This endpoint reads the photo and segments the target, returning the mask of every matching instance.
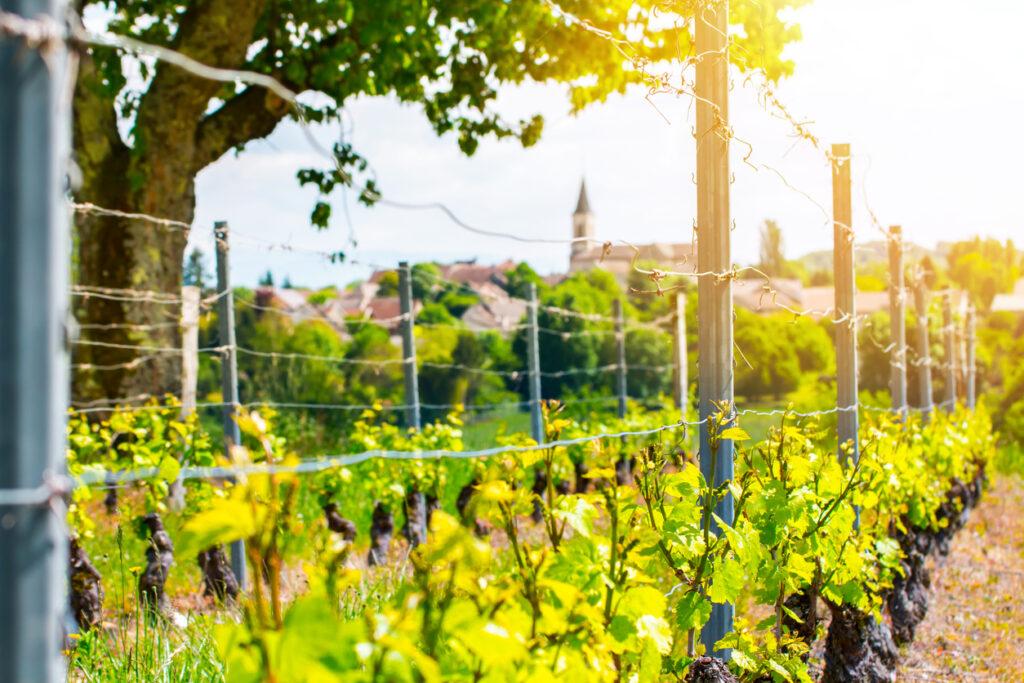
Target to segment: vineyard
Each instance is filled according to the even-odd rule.
[[[15,681],[193,681],[291,683],[310,681],[892,681],[924,670],[925,679],[996,680],[1020,671],[950,655],[938,670],[921,651],[947,611],[950,594],[981,590],[950,583],[971,571],[954,555],[986,532],[990,490],[1015,501],[1024,459],[1024,327],[1013,297],[1024,297],[1024,261],[1011,242],[973,238],[930,253],[879,221],[854,170],[871,164],[845,144],[828,145],[784,103],[776,87],[797,68],[783,50],[800,38],[796,0],[656,3],[627,0],[381,3],[81,3],[75,7],[25,0],[0,7],[0,130],[0,202],[3,330],[0,334],[0,442],[9,462],[0,468],[0,543],[7,638],[0,638],[0,679]],[[574,112],[642,92],[659,118],[658,96],[687,100],[693,110],[695,217],[678,223],[689,245],[597,239],[586,184],[581,186],[570,237],[478,226],[443,201],[396,200],[346,136],[347,100],[385,95],[420,105],[437,136],[455,135],[466,156],[488,137],[536,145],[544,128],[540,115],[515,121],[494,113],[498,90],[527,82],[564,84]],[[323,167],[298,169],[297,180],[317,195],[307,223],[327,231],[338,191],[350,233],[343,248],[197,221],[196,177],[204,168],[271,135],[279,125],[292,127]],[[779,226],[765,220],[758,263],[738,266],[732,243],[744,238],[731,213],[737,167],[770,179],[771,192],[810,205],[833,240],[823,268],[785,258]],[[514,256],[495,266],[428,258],[433,236],[407,232],[417,261],[377,259],[359,250],[347,195],[408,217],[436,212],[457,231]],[[730,93],[741,84],[796,145],[810,150],[831,190],[832,207],[795,185],[729,122]],[[343,286],[275,285],[271,270],[286,254],[360,277]],[[569,251],[569,272],[540,275],[517,247]],[[268,268],[253,288],[238,266]],[[1006,567],[988,572],[988,584],[1018,573]],[[212,277],[198,242],[216,251]],[[334,125],[341,137],[325,146],[322,132]],[[853,215],[858,190],[868,221]],[[1012,540],[990,556],[1013,556]],[[1023,628],[1011,614],[1001,633]]]

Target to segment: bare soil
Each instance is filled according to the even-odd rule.
[[[932,576],[928,614],[917,630],[915,641],[903,651],[898,668],[898,681],[1024,681],[1024,480],[997,475],[990,484],[980,504],[972,513],[967,526],[954,536],[949,557],[931,560]]]

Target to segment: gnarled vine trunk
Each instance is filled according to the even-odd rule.
[[[390,545],[394,529],[394,517],[390,510],[381,502],[377,502],[373,510],[370,531],[371,543],[367,560],[368,566],[378,566],[383,565],[387,562]]]
[[[102,618],[102,610],[104,595],[101,576],[90,560],[87,554],[76,539],[71,539],[69,549],[69,575],[71,608],[79,628],[83,631],[87,631],[99,624]]]
[[[737,680],[723,661],[714,657],[702,656],[692,662],[683,680],[687,683],[736,683]]]
[[[898,652],[888,626],[868,614],[846,605],[830,606],[832,615],[825,646],[825,666],[821,681],[825,683],[887,683],[895,680]]]
[[[197,560],[201,570],[205,595],[213,597],[221,602],[236,599],[239,593],[239,584],[222,546],[214,546],[199,553]]]
[[[356,526],[353,522],[342,516],[338,510],[337,504],[333,502],[329,502],[323,506],[326,522],[329,529],[333,532],[341,535],[344,540],[351,542],[356,538],[357,532]]]
[[[426,542],[427,528],[427,506],[425,494],[414,489],[410,489],[405,498],[405,525],[403,531],[411,547],[416,547]]]
[[[159,515],[155,513],[149,513],[142,519],[150,535],[149,543],[146,552],[147,563],[139,577],[138,590],[140,600],[147,611],[154,612],[164,612],[169,605],[165,590],[165,585],[170,568],[173,563],[173,545]]]

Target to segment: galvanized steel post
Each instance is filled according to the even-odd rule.
[[[233,292],[231,288],[229,261],[229,230],[226,222],[220,221],[215,223],[214,232],[216,247],[216,261],[219,304],[218,313],[218,327],[220,343],[222,349],[222,403],[224,404],[222,417],[226,457],[232,462],[232,447],[241,444],[241,437],[237,414],[240,409],[237,369],[237,355],[233,303]],[[240,586],[246,586],[246,560],[244,542],[240,540],[232,543],[230,549],[231,566]]]
[[[65,178],[69,161],[70,115],[67,98],[67,47],[59,40],[34,46],[13,35],[0,38],[0,309],[4,316],[0,337],[0,497],[7,499],[0,509],[0,610],[3,632],[0,638],[0,681],[52,683],[65,680],[61,648],[62,619],[67,612],[67,541],[60,517],[51,506],[50,482],[64,473],[65,425],[69,388],[69,342],[74,333],[69,308],[70,219],[64,204]],[[0,5],[30,22],[39,20],[63,27],[66,18],[64,1],[13,0]]]
[[[399,292],[401,320],[401,330],[403,357],[403,368],[406,411],[406,426],[419,430],[421,426],[421,409],[418,391],[418,373],[416,361],[416,351],[414,333],[415,316],[413,306],[411,267],[404,261],[399,263]]]
[[[542,443],[544,439],[544,424],[542,412],[542,392],[540,368],[538,310],[538,304],[536,287],[535,283],[529,283],[529,297],[527,309],[527,345],[528,379],[531,436],[538,443]]]

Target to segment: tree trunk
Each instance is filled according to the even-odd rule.
[[[123,212],[147,215],[191,225],[195,209],[195,176],[206,166],[247,141],[269,135],[289,110],[288,105],[258,86],[244,89],[213,112],[210,105],[224,92],[222,83],[195,76],[176,66],[158,61],[146,90],[140,96],[129,143],[121,137],[115,95],[96,66],[89,51],[82,54],[74,98],[74,154],[81,181],[74,189],[75,201]],[[80,340],[118,346],[75,345],[75,362],[95,366],[77,369],[72,396],[77,401],[129,398],[180,391],[179,356],[173,353],[146,351],[119,346],[180,347],[180,334],[175,325],[144,329],[135,326],[179,322],[183,259],[189,231],[145,220],[80,212],[76,214],[76,271],[73,282],[81,289],[129,290],[133,293],[106,292],[117,299],[74,293],[74,314],[84,324]],[[260,0],[222,0],[187,4],[179,19],[172,47],[203,63],[226,68],[243,66],[264,2]],[[138,292],[158,292],[160,297],[139,296]]]

